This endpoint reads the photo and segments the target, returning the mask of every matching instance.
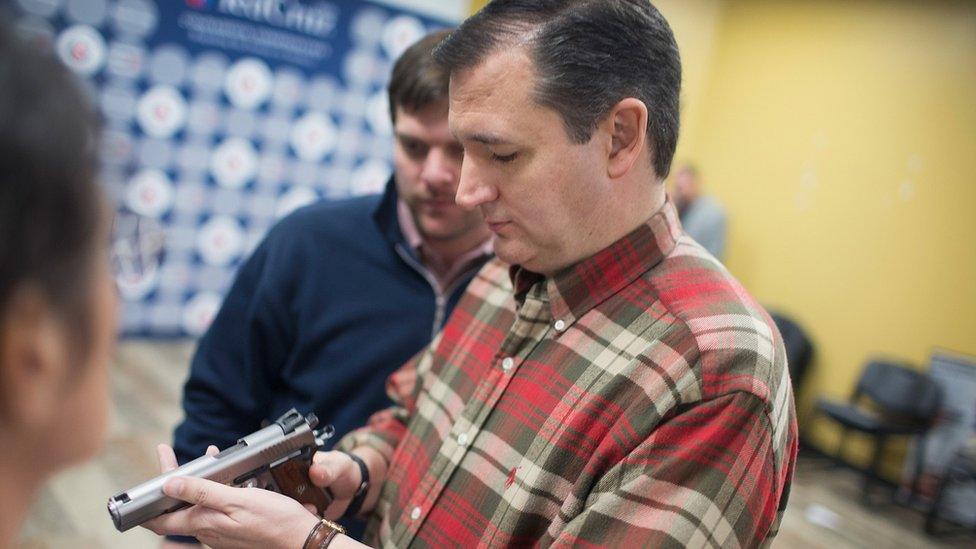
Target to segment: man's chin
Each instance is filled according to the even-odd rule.
[[[464,237],[467,234],[465,230],[453,227],[433,226],[428,225],[421,227],[421,234],[424,239],[430,241],[449,241]]]
[[[494,240],[494,252],[497,258],[503,262],[512,265],[520,265],[528,269],[527,263],[532,263],[533,254],[517,243],[509,239],[495,235]]]

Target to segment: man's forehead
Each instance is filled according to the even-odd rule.
[[[442,109],[437,105],[417,111],[400,110],[393,128],[393,133],[396,139],[400,141],[418,140],[430,144],[456,142],[448,126],[448,114],[446,101]]]
[[[521,51],[501,51],[490,55],[478,65],[453,73],[450,83],[450,112],[449,117],[451,129],[461,138],[490,145],[509,142],[502,128],[508,126],[504,121],[517,122],[517,113],[524,112],[537,106],[532,98],[532,87],[536,78],[530,59]]]
[[[531,84],[535,79],[535,72],[533,63],[524,47],[517,47],[513,49],[502,49],[489,54],[476,65],[453,72],[450,79],[450,102],[475,100],[493,95],[502,88],[506,88],[513,84]]]

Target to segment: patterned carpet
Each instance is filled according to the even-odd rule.
[[[192,349],[191,342],[150,342],[131,341],[120,344],[112,371],[113,420],[105,449],[95,461],[59,474],[41,493],[25,526],[19,546],[27,548],[156,548],[159,540],[148,531],[134,529],[122,534],[116,531],[105,507],[108,496],[150,478],[158,471],[153,447],[159,442],[168,442],[174,425],[181,419],[179,396]],[[831,469],[823,460],[805,459],[800,462],[789,509],[775,547],[794,548],[865,548],[976,547],[976,535],[964,534],[935,539],[926,537],[922,532],[923,517],[920,513],[892,504],[870,511],[858,503],[859,477],[850,471]]]

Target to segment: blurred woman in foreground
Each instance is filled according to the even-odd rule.
[[[107,363],[113,347],[116,317],[116,298],[107,255],[107,216],[95,180],[97,145],[96,115],[66,68],[53,58],[20,38],[9,25],[0,20],[0,547],[9,546],[16,538],[27,511],[43,482],[57,470],[93,456],[102,445],[107,420],[108,398]]]

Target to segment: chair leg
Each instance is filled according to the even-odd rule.
[[[914,474],[910,488],[908,500],[908,507],[912,506],[919,491],[923,472],[926,449],[925,438],[925,434],[916,436],[917,443],[915,449],[915,453]]]
[[[862,500],[865,505],[870,504],[870,495],[871,489],[875,481],[879,476],[881,460],[883,454],[886,441],[886,436],[875,436],[875,445],[873,455],[870,466],[865,473],[862,491]]]

